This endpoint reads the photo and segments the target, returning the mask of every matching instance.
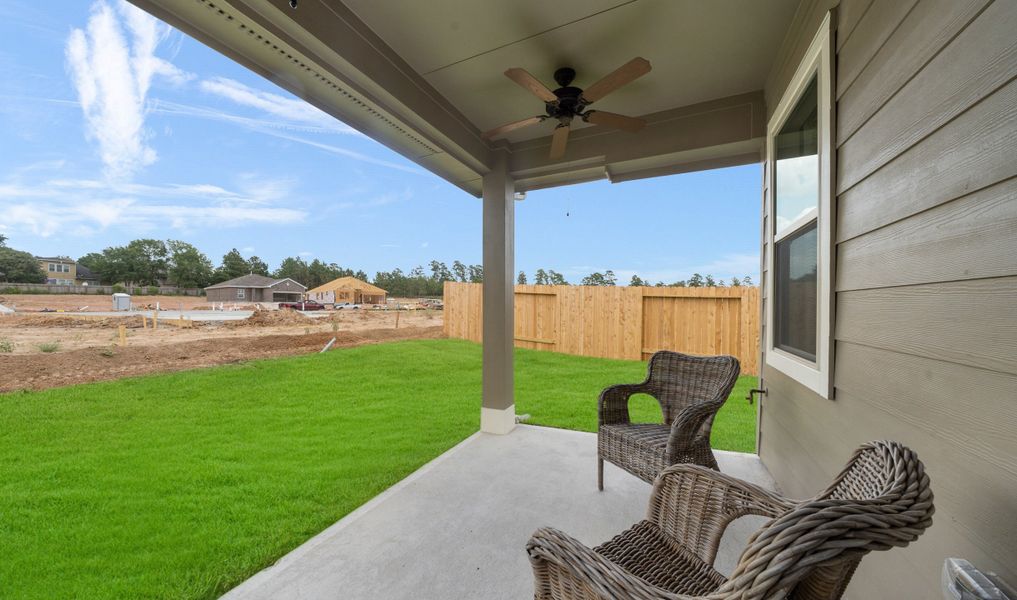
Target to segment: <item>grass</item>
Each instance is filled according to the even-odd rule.
[[[38,345],[39,350],[44,353],[50,353],[54,352],[58,350],[60,346],[59,342],[45,342]]]
[[[215,598],[474,432],[479,427],[480,347],[459,340],[423,340],[360,347],[341,351],[33,392],[0,394],[0,589],[4,598]],[[612,361],[521,350],[517,354],[517,411],[531,414],[533,423],[587,430],[595,428],[597,392],[610,383],[641,380],[645,366],[636,361]],[[725,407],[714,429],[714,442],[720,447],[751,450],[754,424],[751,408],[738,398]],[[654,411],[645,397],[635,403],[634,417],[651,419]]]

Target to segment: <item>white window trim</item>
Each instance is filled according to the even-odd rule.
[[[245,294],[246,290],[243,288],[237,288],[237,292],[236,297],[238,299],[246,299]]]
[[[768,246],[766,256],[767,267],[766,340],[766,364],[790,377],[825,398],[833,399],[833,319],[834,249],[832,233],[835,229],[834,108],[832,96],[834,73],[831,14],[827,13],[768,124],[766,145],[767,167],[767,207],[770,217],[765,235]],[[811,80],[813,73],[817,75],[819,109],[818,113],[820,178],[819,182],[817,280],[817,331],[816,362],[812,362],[774,346],[774,317],[776,298],[773,278],[775,250],[774,243],[797,229],[787,228],[778,236],[774,235],[773,217],[776,213],[774,200],[775,178],[773,140],[800,96]],[[810,220],[817,215],[811,214],[803,217]]]

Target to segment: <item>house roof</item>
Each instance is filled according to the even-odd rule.
[[[94,279],[98,280],[98,278],[89,268],[79,263],[76,266],[76,275],[77,279],[83,280],[88,279]]]
[[[343,289],[347,289],[358,290],[364,293],[375,295],[387,294],[387,291],[383,289],[353,277],[341,277],[336,279],[308,291],[314,293],[332,291]]]
[[[68,257],[49,257],[35,256],[34,259],[41,261],[48,261],[66,263],[75,263],[76,261]]]
[[[306,289],[307,287],[289,278],[276,279],[256,274],[249,274],[219,283],[205,288],[206,290],[210,289],[231,288],[270,288],[286,281],[290,281],[302,288]]]

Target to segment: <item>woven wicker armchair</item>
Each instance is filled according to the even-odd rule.
[[[729,395],[738,377],[740,368],[738,360],[730,356],[703,357],[659,350],[650,358],[647,378],[643,383],[616,385],[604,389],[599,397],[598,418],[598,488],[603,491],[603,464],[605,460],[651,483],[664,468],[677,463],[692,463],[719,470],[710,446],[710,435],[714,417]],[[629,398],[636,393],[648,394],[660,402],[664,424],[630,423],[628,407]]]
[[[862,556],[871,551],[907,546],[931,525],[934,509],[929,480],[915,453],[897,442],[867,443],[856,451],[844,470],[826,490],[811,500],[793,501],[724,474],[694,465],[677,465],[665,469],[653,486],[647,518],[593,551],[561,531],[545,528],[537,531],[526,546],[535,574],[535,599],[650,599],[757,600],[789,597],[798,600],[834,600],[840,598]],[[712,568],[721,537],[729,522],[748,513],[772,518],[751,536],[731,577],[724,576]]]

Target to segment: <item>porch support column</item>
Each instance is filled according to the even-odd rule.
[[[508,174],[508,159],[506,151],[496,151],[492,170],[483,177],[483,338],[481,431],[496,434],[508,434],[515,426],[513,353],[514,331],[514,183]]]

